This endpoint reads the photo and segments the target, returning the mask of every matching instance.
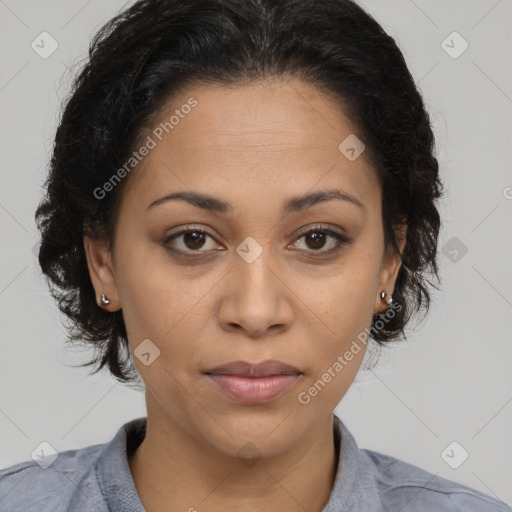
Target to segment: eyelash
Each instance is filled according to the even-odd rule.
[[[309,258],[318,258],[333,255],[339,252],[344,246],[350,244],[354,241],[348,237],[321,225],[317,225],[301,233],[296,240],[299,240],[312,233],[322,233],[330,236],[336,240],[336,247],[326,251],[321,250],[299,251],[304,253],[307,252]],[[191,250],[185,251],[168,246],[168,243],[185,234],[192,233],[204,234],[215,240],[215,237],[207,231],[192,226],[188,226],[184,229],[175,233],[163,241],[166,248],[170,251],[192,258],[199,257],[190,255],[189,253],[199,253],[204,252],[199,250]]]

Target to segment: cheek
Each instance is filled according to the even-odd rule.
[[[337,338],[346,339],[356,331],[363,329],[371,319],[374,310],[375,294],[379,279],[380,261],[375,252],[367,250],[354,250],[346,259],[342,260],[338,271],[334,273],[315,291],[303,296],[310,304],[312,296],[316,298],[316,304],[312,309],[322,314],[322,319],[335,333]]]
[[[322,333],[320,343],[316,345],[314,370],[310,385],[320,379],[319,387],[328,381],[326,393],[322,392],[323,400],[336,404],[346,392],[356,375],[365,352],[368,340],[368,331],[370,327],[374,310],[375,294],[379,275],[380,261],[375,252],[367,250],[357,251],[345,260],[344,267],[329,282],[328,286],[320,295],[317,291],[318,301],[316,311],[322,312]]]
[[[322,351],[316,350],[312,355],[315,367],[298,391],[297,396],[298,403],[310,414],[320,415],[337,407],[351,386],[361,365],[366,349],[366,344],[356,339],[355,344],[351,339],[339,338],[334,342],[328,345]]]
[[[299,403],[308,405],[320,413],[326,410],[332,410],[338,405],[352,384],[359,370],[366,350],[368,339],[368,330],[371,324],[374,300],[373,295],[368,293],[369,286],[363,287],[364,281],[356,280],[361,285],[357,292],[349,288],[335,295],[329,294],[330,300],[326,305],[330,312],[322,319],[329,328],[321,331],[325,333],[321,336],[315,336],[315,347],[308,347],[311,358],[310,378],[306,380],[300,390],[303,394],[299,396]]]
[[[129,341],[133,351],[144,339],[149,339],[153,342],[162,350],[162,345],[161,341],[163,333],[169,331],[178,320],[174,317],[181,313],[175,309],[177,300],[173,300],[173,295],[179,296],[179,291],[169,292],[173,287],[173,283],[163,264],[159,248],[145,246],[129,236],[121,237],[122,242],[118,243],[116,262],[116,282]]]
[[[193,281],[186,277],[186,271],[172,263],[170,258],[164,250],[152,244],[142,247],[134,245],[130,251],[130,244],[126,243],[124,247],[119,246],[119,262],[116,266],[116,280],[129,341],[132,351],[145,339],[151,340],[160,351],[158,362],[168,367],[184,368],[189,365],[195,350],[195,340],[200,340],[205,312],[205,296],[219,278],[207,273]],[[147,369],[143,365],[141,374]]]

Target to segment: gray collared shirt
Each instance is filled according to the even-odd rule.
[[[111,441],[105,444],[60,452],[55,460],[25,461],[0,471],[0,512],[145,512],[134,484],[128,463],[128,454],[133,452],[145,436],[146,417],[130,421],[122,426]],[[358,448],[354,438],[340,419],[334,415],[334,434],[337,447],[341,446],[341,455],[332,492],[322,512],[512,512],[509,506],[477,490],[437,476],[418,467],[382,453]],[[190,510],[208,510],[199,501],[190,505]],[[47,467],[41,467],[51,462]]]

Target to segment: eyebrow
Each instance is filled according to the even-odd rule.
[[[332,189],[308,193],[304,195],[290,198],[284,204],[282,208],[282,216],[295,212],[303,211],[317,204],[335,199],[344,201],[357,206],[364,210],[366,209],[363,203],[358,199],[352,195],[336,189]],[[188,191],[181,191],[169,194],[154,201],[149,205],[146,211],[156,206],[171,200],[183,200],[194,206],[198,207],[202,209],[218,213],[225,214],[232,211],[232,206],[226,202],[206,194]]]

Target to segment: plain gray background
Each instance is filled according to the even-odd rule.
[[[396,39],[426,100],[437,138],[438,156],[448,193],[442,203],[443,228],[440,243],[443,290],[435,294],[429,318],[408,335],[408,340],[382,352],[378,366],[373,371],[361,372],[336,411],[355,436],[359,446],[391,454],[434,473],[481,490],[512,505],[512,338],[511,334],[512,302],[512,179],[510,152],[512,137],[512,76],[509,54],[512,43],[512,0],[365,0],[360,2]],[[28,459],[35,448],[44,440],[60,451],[108,441],[125,421],[145,415],[143,394],[117,384],[107,373],[89,377],[87,369],[70,367],[84,361],[88,354],[64,347],[65,331],[38,267],[34,252],[39,237],[34,222],[61,104],[69,89],[69,68],[82,59],[96,30],[127,3],[108,0],[28,1],[0,0],[0,40],[2,44],[0,75],[1,136],[0,211],[0,304],[2,337],[0,357],[0,468]],[[45,49],[51,49],[49,38],[40,33],[48,32],[59,47],[44,59],[30,46],[45,36]],[[454,470],[445,460],[457,466],[465,450],[470,456]]]

